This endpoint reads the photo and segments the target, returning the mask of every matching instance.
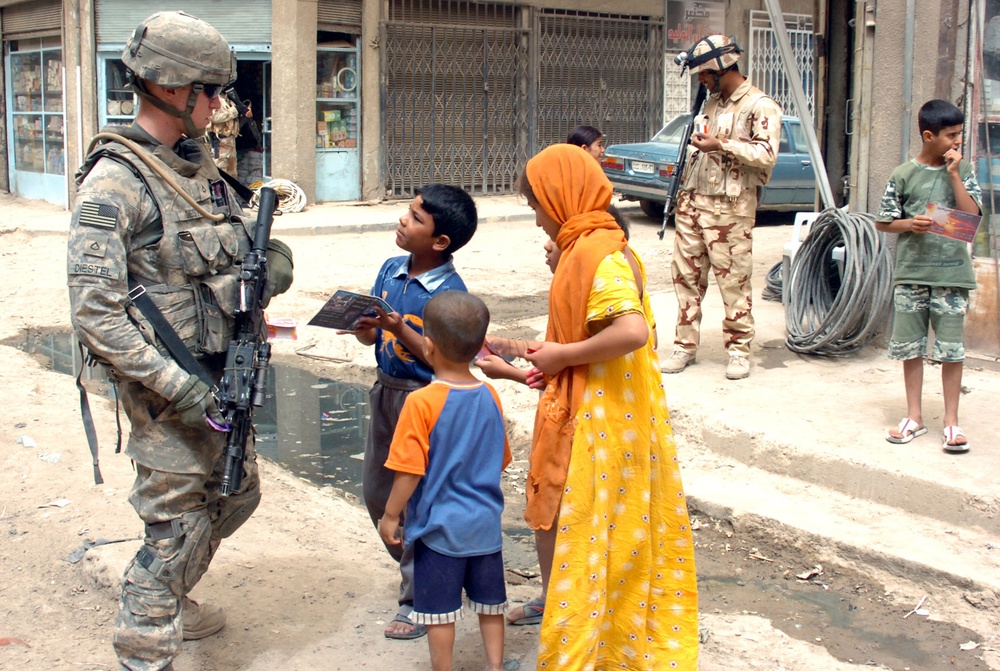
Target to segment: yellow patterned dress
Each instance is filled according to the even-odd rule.
[[[692,538],[667,405],[653,341],[654,324],[647,296],[640,299],[631,267],[622,252],[612,253],[599,264],[588,302],[588,325],[630,313],[643,313],[651,331],[647,346],[620,358],[590,366],[583,401],[578,413],[568,475],[559,513],[555,555],[547,593],[537,669],[579,671],[623,669],[638,671],[696,670],[698,652],[697,591]]]

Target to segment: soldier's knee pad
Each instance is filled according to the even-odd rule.
[[[148,571],[159,581],[169,586],[170,590],[179,597],[186,595],[197,583],[207,569],[211,551],[211,521],[207,510],[202,509],[184,514],[170,522],[172,529],[171,535],[146,543],[136,556],[136,562]]]
[[[226,538],[230,536],[250,518],[260,502],[261,494],[258,479],[253,478],[245,490],[219,499],[219,514],[215,524],[221,537]]]

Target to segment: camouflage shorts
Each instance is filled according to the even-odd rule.
[[[926,353],[929,328],[933,328],[935,341],[931,359],[942,362],[959,362],[965,359],[964,336],[964,324],[969,305],[969,289],[905,284],[895,286],[894,295],[895,318],[892,335],[889,345],[889,358],[897,360],[906,360],[921,357]]]

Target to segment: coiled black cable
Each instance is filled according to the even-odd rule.
[[[762,299],[767,301],[782,302],[782,289],[783,285],[782,274],[782,262],[779,262],[770,269],[765,278],[765,287],[762,291]]]
[[[823,211],[811,225],[808,236],[796,253],[792,261],[789,282],[789,302],[786,306],[786,346],[795,352],[829,356],[847,354],[863,348],[887,323],[892,296],[893,266],[885,236],[875,228],[873,216],[865,213],[847,213],[835,207]],[[832,257],[833,248],[842,245],[846,248],[842,278]]]

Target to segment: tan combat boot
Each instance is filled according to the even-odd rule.
[[[222,608],[207,604],[202,605],[185,596],[182,601],[182,627],[184,640],[199,640],[217,633],[226,625],[226,615]]]
[[[731,380],[736,380],[745,378],[749,376],[751,368],[749,358],[741,354],[732,354],[726,368],[726,377]]]
[[[696,358],[695,354],[686,352],[680,349],[675,349],[668,359],[666,359],[661,366],[661,372],[671,374],[680,372],[690,365],[694,363]]]

